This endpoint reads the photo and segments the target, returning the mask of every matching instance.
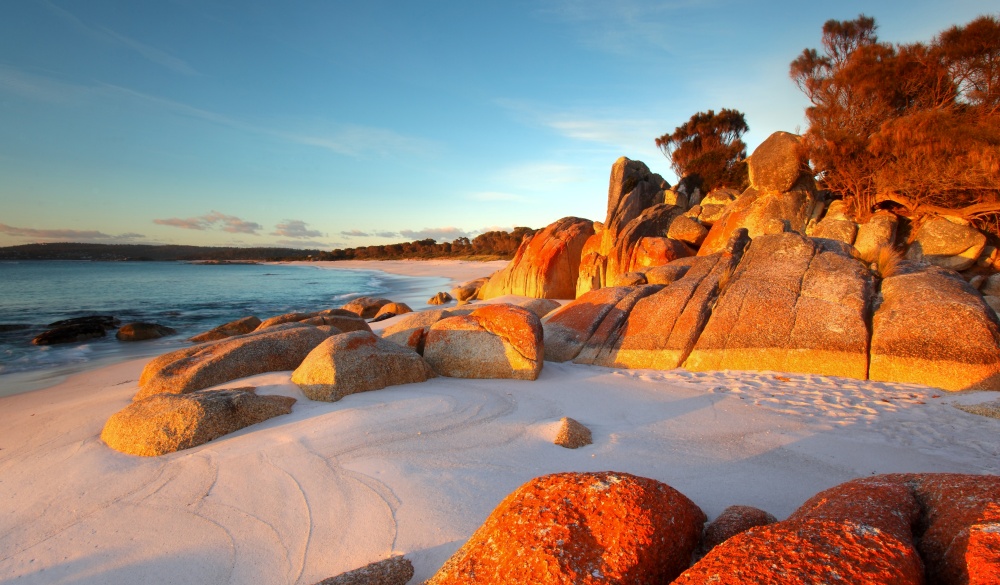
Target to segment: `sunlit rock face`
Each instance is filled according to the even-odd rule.
[[[508,304],[485,304],[466,315],[447,317],[432,324],[426,336],[423,352],[424,357],[436,373],[444,376],[462,378],[485,378],[535,380],[541,372],[544,354],[543,333],[539,318],[529,310]]]
[[[181,394],[203,389],[233,380],[271,371],[294,370],[312,349],[324,341],[330,333],[313,326],[296,323],[289,323],[248,334],[202,344],[161,355],[148,363],[141,372],[136,400],[160,393]]]
[[[579,276],[581,253],[587,240],[595,233],[592,221],[574,217],[566,217],[537,232],[528,240],[522,243],[511,262],[502,270],[492,276],[480,289],[478,297],[484,300],[509,294],[552,299],[575,299],[577,281]]]
[[[356,331],[332,336],[312,350],[293,372],[291,379],[309,399],[322,401],[333,402],[351,394],[381,389],[389,386],[421,382],[433,377],[433,373],[422,357],[413,350],[379,338],[367,331]]]
[[[907,257],[913,260],[922,260],[934,265],[959,271],[973,267],[988,242],[986,236],[963,220],[957,218],[935,217],[927,220],[917,229],[907,252]]]
[[[940,387],[948,390],[979,389],[1000,390],[1000,324],[994,311],[987,305],[982,296],[956,273],[938,267],[910,265],[897,274],[886,278],[881,283],[881,303],[874,315],[872,325],[871,361],[869,376],[872,380],[916,383]]]
[[[175,394],[158,394],[138,400],[110,417],[102,431],[101,438],[109,447],[127,454],[143,456],[156,456],[198,446],[214,439],[276,416],[290,413],[294,398],[281,396],[258,396],[252,387],[218,390],[203,390],[181,395]]]
[[[845,245],[828,241],[823,243],[794,233],[760,236],[753,240],[715,305],[712,314],[684,366],[693,370],[769,370],[832,375],[863,379],[868,375],[868,317],[875,293],[873,275],[852,256]]]

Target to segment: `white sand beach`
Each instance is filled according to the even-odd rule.
[[[507,494],[532,477],[555,472],[613,470],[658,479],[688,495],[712,519],[730,504],[754,505],[783,518],[816,492],[853,478],[888,472],[1000,473],[1000,420],[966,413],[954,405],[1000,401],[1000,392],[949,393],[933,388],[808,375],[755,372],[632,371],[547,362],[537,382],[441,378],[349,396],[336,403],[310,402],[290,380],[290,372],[275,372],[232,382],[222,387],[256,386],[259,393],[297,397],[292,412],[189,450],[149,459],[110,450],[98,437],[107,417],[130,403],[145,358],[75,375],[57,386],[0,399],[0,583],[311,583],[395,554],[404,554],[415,564],[414,584],[432,575]],[[331,263],[419,276],[443,276],[458,282],[487,274],[504,265],[432,261]],[[571,416],[592,429],[595,444],[572,451],[552,444],[558,419]]]

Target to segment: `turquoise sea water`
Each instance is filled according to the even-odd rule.
[[[0,396],[50,385],[69,374],[132,358],[155,355],[189,345],[184,339],[220,324],[251,314],[263,318],[294,311],[310,311],[339,307],[351,299],[364,295],[375,295],[407,303],[416,310],[426,307],[426,301],[435,291],[447,289],[448,279],[402,277],[375,271],[324,269],[312,266],[266,265],[211,265],[169,262],[0,261]],[[105,337],[78,343],[39,347],[31,344],[31,339],[57,320],[98,314],[115,316],[125,323],[136,321],[154,322],[177,329],[178,335],[157,340],[128,343],[119,342],[112,331]]]

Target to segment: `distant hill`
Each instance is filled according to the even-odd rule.
[[[42,243],[5,247],[0,247],[0,260],[85,260],[108,261],[205,261],[228,262],[316,260],[376,260],[420,258],[460,258],[482,260],[511,259],[523,239],[534,232],[530,228],[518,227],[509,232],[503,231],[486,232],[472,239],[461,237],[452,242],[436,243],[432,238],[410,242],[323,251],[317,249],[212,247],[173,245],[62,243]]]
[[[154,245],[120,244],[114,245],[82,243],[40,243],[6,247],[0,247],[0,259],[7,260],[89,260],[112,261],[267,261],[304,260],[317,257],[322,251],[285,248],[263,248],[209,247],[174,245]]]

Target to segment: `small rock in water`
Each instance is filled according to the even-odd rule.
[[[155,339],[176,334],[176,330],[159,324],[142,322],[130,323],[121,326],[116,334],[116,338],[121,341],[139,341]]]
[[[428,304],[433,305],[439,305],[444,304],[450,302],[455,299],[448,293],[443,291],[438,293],[433,297],[427,301]]]

